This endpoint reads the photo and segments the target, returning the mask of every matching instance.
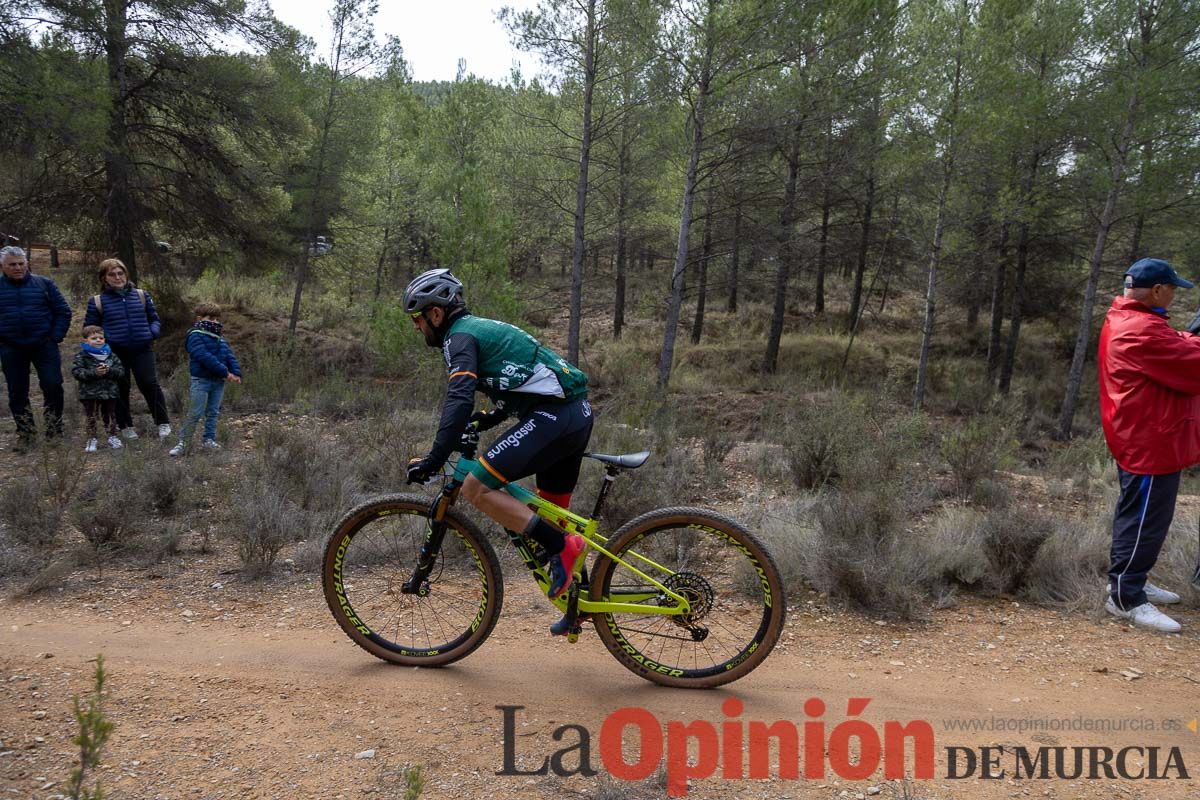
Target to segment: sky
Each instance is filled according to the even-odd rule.
[[[399,38],[415,81],[454,80],[459,57],[465,58],[468,72],[494,82],[508,79],[514,62],[520,63],[523,74],[528,77],[538,70],[538,62],[532,54],[519,51],[511,45],[508,32],[496,19],[497,12],[506,5],[521,10],[534,7],[537,0],[381,0],[374,24],[377,41],[390,34]],[[333,0],[269,0],[277,18],[316,40],[318,54],[327,53],[331,36],[328,12]]]

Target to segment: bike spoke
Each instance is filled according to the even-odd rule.
[[[413,514],[373,520],[353,538],[343,558],[343,584],[359,619],[369,628],[400,646],[424,650],[440,649],[460,637],[474,619],[485,598],[471,549],[453,530],[447,531],[438,562],[428,580],[428,596],[400,595],[400,586],[412,575],[425,536],[416,530],[425,517]]]
[[[747,570],[753,572],[755,563],[740,545],[724,536],[695,528],[655,528],[629,542],[617,555],[689,602],[691,617],[663,616],[648,617],[631,610],[610,615],[624,643],[618,642],[615,654],[629,646],[659,665],[702,675],[716,674],[755,645],[764,620],[771,612],[755,586],[747,596],[744,578]],[[618,602],[621,592],[644,592],[655,596],[639,602],[641,606],[669,607],[675,603],[662,589],[633,574],[622,564],[613,565],[605,580],[606,599]],[[636,557],[634,551],[661,566],[653,567]]]

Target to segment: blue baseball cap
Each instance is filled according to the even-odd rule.
[[[1179,276],[1167,261],[1154,258],[1143,258],[1131,265],[1124,275],[1124,288],[1149,288],[1159,284],[1169,284],[1184,288],[1194,288],[1195,284]]]

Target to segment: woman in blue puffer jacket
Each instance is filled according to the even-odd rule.
[[[103,328],[107,342],[126,368],[124,376],[118,380],[120,392],[116,410],[117,424],[126,440],[137,438],[129,403],[131,378],[135,381],[151,412],[160,439],[169,436],[171,429],[164,395],[158,380],[153,342],[160,336],[161,322],[149,293],[135,287],[129,282],[126,267],[120,259],[110,258],[101,262],[97,268],[101,292],[89,299],[84,325],[98,325]]]

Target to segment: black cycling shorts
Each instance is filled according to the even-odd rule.
[[[591,436],[593,417],[590,404],[585,398],[567,403],[547,403],[534,407],[515,424],[496,439],[479,459],[471,471],[481,482],[493,489],[531,475],[536,475],[537,488],[554,493],[571,493],[577,484],[582,458]]]

